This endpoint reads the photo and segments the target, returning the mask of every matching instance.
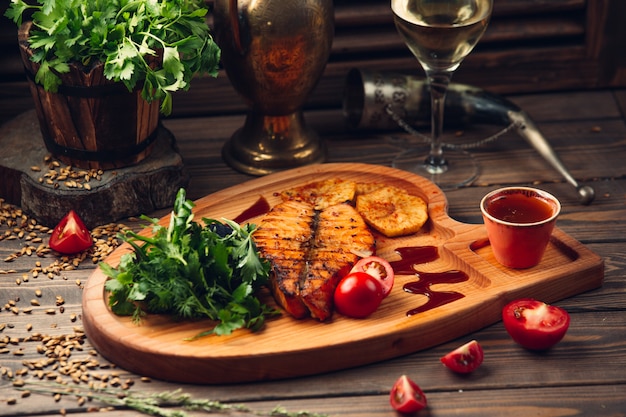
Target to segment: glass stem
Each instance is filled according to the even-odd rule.
[[[442,139],[444,108],[446,95],[451,77],[451,71],[427,71],[427,76],[430,87],[431,101],[431,143],[430,152],[425,161],[425,168],[431,174],[441,174],[447,171],[448,165],[443,153],[442,144],[441,139]]]

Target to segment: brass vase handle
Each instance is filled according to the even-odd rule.
[[[233,40],[236,48],[240,54],[244,54],[244,50],[241,41],[241,36],[239,19],[238,0],[229,0],[229,16],[231,24],[233,35]]]

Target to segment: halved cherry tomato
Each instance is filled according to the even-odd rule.
[[[50,248],[62,254],[72,254],[80,252],[92,246],[93,242],[89,231],[86,227],[82,220],[74,210],[71,210],[66,216],[62,218],[51,234],[49,241]]]
[[[364,272],[370,274],[380,281],[383,289],[383,294],[385,298],[390,292],[394,284],[394,279],[395,275],[392,267],[389,262],[377,256],[368,256],[358,261],[352,268],[351,272]]]
[[[482,364],[484,357],[484,353],[482,348],[476,340],[472,340],[450,352],[440,359],[443,364],[454,372],[461,373],[469,373],[475,370]]]
[[[528,298],[516,300],[506,305],[502,311],[502,317],[505,328],[514,341],[527,349],[536,350],[545,350],[551,347],[560,341],[564,336],[568,329],[570,322],[570,316],[565,310],[556,306],[552,306],[537,300]]]
[[[352,318],[365,318],[374,312],[379,306],[384,298],[383,294],[383,290],[379,280],[368,274],[363,272],[354,272],[347,275],[340,281],[334,293],[334,303],[336,308],[339,313]]]
[[[405,375],[402,375],[394,384],[390,392],[390,403],[394,410],[405,414],[414,413],[426,407],[427,405],[427,400],[425,395],[417,384]]]

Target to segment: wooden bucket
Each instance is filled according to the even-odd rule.
[[[123,83],[116,83],[106,79],[103,73],[103,63],[87,68],[79,64],[70,66],[70,73],[60,74],[62,84],[56,93],[45,91],[42,85],[35,83],[34,78],[39,66],[31,60],[33,52],[29,47],[28,40],[31,22],[26,22],[20,27],[18,36],[22,58],[34,101],[42,135],[46,147],[51,154],[66,164],[87,169],[109,169],[126,167],[140,162],[150,154],[156,137],[159,124],[159,101],[148,103],[142,98],[139,88],[130,93]]]

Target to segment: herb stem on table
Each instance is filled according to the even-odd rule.
[[[129,408],[150,415],[162,417],[188,417],[187,411],[203,411],[210,414],[214,413],[223,415],[233,413],[246,413],[256,416],[279,417],[327,417],[327,415],[305,411],[289,412],[284,407],[278,406],[268,412],[253,409],[243,404],[232,404],[209,399],[197,399],[179,389],[151,394],[143,394],[128,390],[104,388],[100,389],[93,388],[88,389],[76,384],[62,384],[53,382],[37,381],[26,381],[21,384],[16,389],[33,393],[61,395],[82,397],[97,401],[110,406]]]

